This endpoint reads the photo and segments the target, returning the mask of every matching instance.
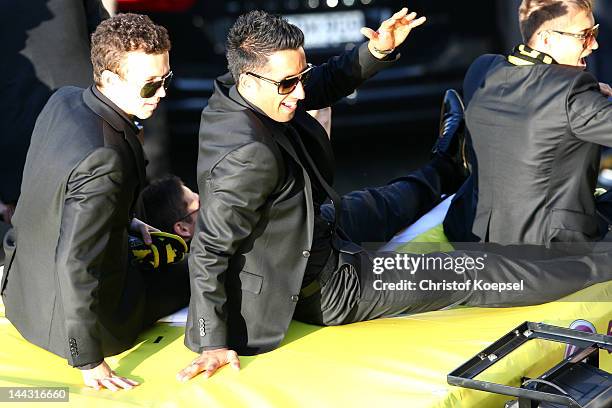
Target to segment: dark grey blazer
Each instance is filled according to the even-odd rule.
[[[185,340],[186,346],[196,352],[227,346],[243,354],[261,353],[275,348],[285,336],[298,299],[313,237],[314,215],[311,182],[287,136],[286,124],[276,122],[252,109],[237,93],[226,75],[216,81],[214,93],[202,114],[198,168],[198,184],[202,202],[195,235],[191,244],[190,270],[191,280],[191,298]],[[289,123],[300,135],[319,171],[330,185],[333,179],[333,155],[330,142],[323,128],[305,111],[329,106],[342,97],[349,94],[366,79],[391,62],[376,61],[365,44],[314,69],[305,89],[306,99],[300,102],[295,117]]]
[[[598,83],[592,75],[572,67],[557,65],[514,66],[501,57],[494,60],[484,75],[484,79],[471,98],[466,111],[466,123],[472,141],[477,167],[478,202],[472,231],[480,240],[504,244],[515,243],[547,244],[557,242],[582,242],[597,239],[600,235],[594,197],[601,145],[612,146],[612,104],[600,93]]]
[[[105,356],[116,354],[130,347],[141,327],[144,300],[141,295],[123,293],[131,280],[140,279],[138,274],[127,274],[127,235],[134,202],[145,179],[143,152],[133,122],[93,86],[85,90],[73,87],[63,87],[52,96],[38,118],[27,157],[20,198],[13,221],[12,245],[6,248],[6,268],[1,290],[7,317],[27,340],[67,359],[70,365],[78,366],[100,361]]]

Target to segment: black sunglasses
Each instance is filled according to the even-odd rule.
[[[182,217],[176,220],[175,223],[178,222],[185,220],[189,217],[198,212],[200,208],[199,209],[199,205],[197,209],[192,211],[188,213]]]
[[[167,91],[173,77],[173,72],[171,71],[160,79],[156,81],[145,83],[141,89],[140,94],[141,98],[150,98],[154,96],[159,89],[159,88],[163,86],[164,90]]]
[[[252,76],[270,83],[276,85],[277,87],[278,94],[282,95],[286,95],[291,93],[297,86],[300,81],[305,86],[310,76],[311,70],[315,67],[309,63],[306,69],[300,73],[295,75],[291,76],[285,78],[280,81],[276,81],[262,76],[258,74],[251,72],[244,73]]]

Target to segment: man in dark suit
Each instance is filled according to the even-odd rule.
[[[467,104],[466,123],[473,146],[473,187],[457,197],[447,219],[446,230],[453,240],[471,239],[505,244],[522,243],[550,246],[559,243],[587,242],[601,239],[612,226],[612,192],[595,198],[595,191],[601,146],[612,146],[612,103],[606,98],[612,94],[609,85],[601,84],[586,70],[586,58],[599,47],[596,38],[598,28],[594,20],[591,0],[552,0],[530,1],[524,0],[519,11],[520,26],[525,43],[520,45],[507,57],[488,55],[476,60],[466,75],[464,92]],[[474,222],[466,222],[458,214],[468,215]],[[467,205],[471,210],[462,212]]]
[[[0,37],[4,50],[0,79],[0,203],[4,203],[4,211],[0,215],[9,225],[18,197],[26,155],[36,118],[53,92],[63,86],[72,85],[86,88],[91,82],[91,68],[89,38],[100,22],[109,17],[100,0],[5,0],[0,3],[0,14],[3,18],[3,29]]]
[[[370,242],[385,242],[434,206],[442,193],[454,192],[463,180],[459,159],[459,140],[449,115],[430,164],[385,186],[351,193],[341,198],[331,187],[333,179],[333,152],[325,130],[305,111],[329,106],[352,91],[364,81],[399,57],[393,54],[411,30],[425,21],[404,9],[382,23],[378,31],[361,29],[369,41],[316,67],[307,64],[301,31],[281,18],[257,10],[239,17],[228,34],[227,55],[230,74],[216,80],[214,94],[202,114],[198,174],[201,207],[190,250],[191,298],[185,337],[186,346],[200,355],[176,377],[184,381],[202,372],[209,376],[226,363],[239,368],[238,354],[256,354],[275,349],[286,335],[291,318],[318,325],[337,325],[383,317],[439,309],[453,304],[482,305],[511,305],[539,303],[559,297],[602,279],[591,272],[586,261],[576,260],[571,276],[562,284],[544,292],[533,275],[533,266],[501,259],[499,267],[481,271],[481,278],[504,277],[514,281],[524,277],[527,284],[523,294],[447,291],[442,285],[463,283],[467,275],[440,267],[416,275],[399,266],[386,266],[381,280],[381,260],[387,265],[395,260],[365,250],[359,244]],[[440,285],[422,290],[384,290],[382,282],[415,286],[421,278]],[[437,264],[464,256],[439,253],[421,257]],[[549,270],[549,282],[560,279]],[[331,205],[323,204],[329,197]]]
[[[133,387],[137,382],[115,375],[103,358],[129,349],[144,327],[184,306],[188,298],[188,276],[185,263],[176,265],[172,273],[145,273],[128,264],[128,233],[141,234],[145,242],[151,243],[149,226],[133,217],[134,203],[145,181],[145,161],[142,149],[142,132],[135,120],[149,118],[164,95],[171,73],[169,66],[170,42],[165,28],[153,24],[147,16],[123,14],[100,23],[92,37],[92,60],[95,85],[88,88],[63,87],[52,96],[37,120],[27,157],[21,192],[14,218],[14,228],[7,236],[5,248],[7,255],[4,276],[0,287],[7,317],[27,340],[67,359],[70,365],[80,368],[86,385],[114,390]]]

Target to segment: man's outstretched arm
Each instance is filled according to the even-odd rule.
[[[361,32],[368,38],[368,42],[351,51],[332,58],[327,62],[314,68],[305,88],[306,97],[302,104],[306,110],[312,110],[324,108],[331,105],[341,98],[351,93],[366,80],[395,61],[395,59],[386,60],[389,54],[405,41],[411,30],[419,26],[425,22],[425,17],[417,18],[416,13],[408,13],[408,9],[404,8],[382,23],[377,31],[367,28],[362,28]]]

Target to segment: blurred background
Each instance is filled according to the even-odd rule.
[[[196,188],[196,169],[200,115],[212,92],[214,78],[226,72],[225,39],[229,28],[238,15],[254,9],[261,9],[284,16],[303,30],[306,38],[305,49],[309,62],[317,64],[362,42],[361,27],[378,28],[380,22],[405,5],[428,19],[425,25],[415,30],[400,49],[401,59],[390,68],[378,74],[353,94],[333,106],[331,134],[337,161],[335,188],[342,193],[365,186],[382,184],[426,162],[437,133],[441,100],[445,90],[451,88],[460,90],[464,74],[472,61],[483,53],[508,53],[520,40],[517,18],[518,0],[484,0],[464,2],[436,0],[412,0],[408,2],[389,0],[239,0],[221,1],[197,0],[108,0],[108,7],[117,11],[132,11],[146,14],[169,30],[172,43],[171,64],[175,77],[169,93],[156,113],[146,126],[146,148],[150,163],[147,171],[151,179],[170,172],[179,175],[192,190]],[[595,71],[601,81],[612,82],[612,60],[610,28],[612,24],[612,0],[598,0],[595,19],[601,24],[600,49],[589,63],[589,69]]]

